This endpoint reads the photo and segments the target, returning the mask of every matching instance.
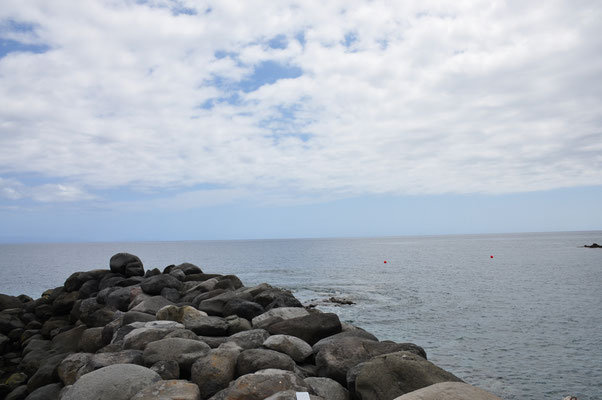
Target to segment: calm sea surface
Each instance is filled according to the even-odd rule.
[[[430,360],[465,380],[495,393],[505,399],[560,399],[570,394],[586,399],[602,399],[602,249],[579,248],[584,244],[602,243],[602,232],[555,233],[385,238],[116,243],[0,245],[0,292],[15,295],[23,293],[38,298],[45,289],[61,285],[72,272],[107,267],[110,255],[124,251],[139,255],[147,269],[188,261],[200,266],[207,273],[237,274],[247,286],[265,282],[292,290],[301,301],[321,300],[334,295],[350,299],[358,304],[350,306],[321,306],[321,310],[334,311],[344,320],[365,328],[383,339],[415,343],[424,347]]]

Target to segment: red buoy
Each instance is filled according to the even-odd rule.
[[[490,257],[492,260],[494,258],[492,254]]]
[[[388,262],[385,260],[384,263],[385,264]]]

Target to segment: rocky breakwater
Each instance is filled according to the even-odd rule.
[[[237,276],[204,273],[199,267],[188,263],[145,271],[140,258],[121,252],[110,259],[109,268],[71,274],[61,287],[48,290],[38,299],[0,295],[0,397],[9,400],[40,400],[44,399],[85,400],[175,399],[182,400],[273,400],[296,399],[296,392],[307,392],[312,400],[465,399],[498,399],[491,394],[464,383],[454,375],[429,362],[424,350],[415,344],[380,341],[373,335],[360,328],[341,322],[336,314],[305,308],[290,292],[264,284],[246,288]]]

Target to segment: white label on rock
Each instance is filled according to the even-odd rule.
[[[309,393],[307,392],[296,392],[296,400],[310,400]]]

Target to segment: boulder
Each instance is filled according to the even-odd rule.
[[[78,345],[78,351],[90,353],[94,353],[103,347],[102,333],[104,328],[102,327],[96,327],[87,329],[83,332]]]
[[[197,274],[201,274],[203,273],[201,269],[197,266],[193,264],[186,262],[185,262],[174,267],[172,270],[178,270],[182,271],[185,275]]]
[[[110,260],[110,271],[116,273],[121,274],[127,276],[143,276],[144,272],[143,265],[141,261],[137,256],[127,253],[119,253],[112,256]]]
[[[261,347],[270,335],[266,330],[262,329],[255,329],[251,330],[240,332],[230,336],[227,340],[235,343],[243,349],[250,349],[257,348]]]
[[[52,383],[38,388],[29,394],[24,400],[53,400],[58,399],[59,394],[62,388],[62,385],[58,383]]]
[[[65,281],[64,286],[65,291],[70,292],[80,290],[83,285],[90,281],[97,281],[96,285],[98,285],[98,282],[106,275],[111,271],[100,269],[93,270],[84,272],[75,272]]]
[[[364,363],[360,367],[355,380],[355,393],[363,400],[389,400],[410,392],[441,382],[462,382],[459,378],[431,363],[418,355],[404,351],[378,356]]]
[[[128,311],[128,307],[131,301],[131,287],[124,287],[122,288],[112,288],[104,289],[111,291],[106,295],[105,304],[108,306],[124,312]],[[100,292],[98,296],[100,298]]]
[[[289,355],[296,362],[300,363],[313,354],[311,345],[300,339],[294,336],[286,335],[272,335],[263,343],[263,347]]]
[[[141,312],[151,314],[154,316],[160,309],[168,305],[173,305],[173,303],[166,299],[161,296],[152,296],[142,301],[134,307],[129,310],[134,311]]]
[[[252,373],[264,369],[272,368],[276,369],[294,371],[295,363],[291,357],[283,353],[277,351],[266,349],[249,349],[241,352],[237,360],[237,375],[240,376]]]
[[[228,335],[232,335],[241,332],[252,329],[251,322],[246,319],[234,315],[232,316],[225,317],[226,322],[228,325]]]
[[[126,312],[123,316],[123,325],[132,324],[130,323],[137,322],[146,322],[153,321],[157,319],[156,317],[150,314],[142,312],[135,311],[131,311],[131,310]]]
[[[128,364],[117,364],[108,366],[84,375],[78,380],[69,389],[65,391],[61,400],[128,400],[141,390],[160,380],[160,376],[155,372],[147,368],[138,365]]]
[[[57,335],[52,339],[51,344],[52,349],[56,353],[73,353],[78,351],[78,345],[84,332],[88,328],[84,325],[80,325],[69,330],[61,333]]]
[[[133,396],[130,400],[164,400],[168,399],[187,400],[201,400],[201,398],[198,386],[185,380],[160,380],[143,389]]]
[[[5,400],[23,400],[28,396],[29,392],[26,385],[21,385],[9,393],[4,399]]]
[[[37,370],[30,378],[27,383],[28,392],[32,392],[36,389],[49,384],[59,382],[58,367],[67,354],[57,354],[51,356],[44,361]]]
[[[313,351],[315,355],[327,344],[346,337],[357,337],[377,341],[379,340],[372,334],[362,329],[355,329],[341,332],[337,334],[322,339],[312,346]]]
[[[252,324],[254,328],[261,328],[265,329],[272,324],[285,320],[309,315],[309,313],[306,309],[299,307],[282,307],[278,308],[272,309],[264,313],[257,316],[252,319]]]
[[[331,378],[344,385],[346,384],[346,377],[348,370],[360,363],[379,355],[401,351],[413,350],[417,346],[409,344],[399,344],[389,341],[378,342],[373,340],[355,336],[346,336],[327,343],[323,346],[316,356],[315,363],[319,370],[319,375]]]
[[[146,293],[150,295],[159,295],[164,288],[173,288],[178,290],[182,287],[182,282],[173,276],[163,274],[161,275],[157,275],[150,278],[145,279],[141,286],[142,290]]]
[[[121,350],[123,351],[99,353],[93,355],[87,365],[90,370],[97,370],[111,365],[120,364],[129,364],[144,365],[143,352],[139,350]]]
[[[310,314],[306,316],[289,319],[273,324],[268,327],[269,334],[283,334],[295,336],[303,340],[312,345],[321,339],[335,334],[341,332],[341,325],[338,316],[332,313],[317,313],[315,314]]]
[[[250,320],[257,316],[261,314],[265,311],[263,307],[257,303],[250,301],[238,298],[234,298],[226,302],[223,307],[222,312],[223,316],[227,316],[236,315],[245,319]]]
[[[295,400],[299,397],[297,397],[297,392],[294,390],[285,390],[287,391],[282,391],[274,394],[266,398],[265,400]],[[313,395],[314,394],[309,394],[309,399],[312,400],[331,400],[321,396]]]
[[[201,341],[179,338],[169,338],[152,342],[147,345],[143,354],[144,361],[147,366],[151,366],[160,361],[168,361],[172,360],[178,362],[181,370],[190,371],[193,362],[197,359],[207,354],[210,349],[209,345]]]
[[[73,292],[64,292],[57,296],[57,297],[54,301],[52,306],[54,315],[62,315],[69,314],[74,304],[79,298],[79,294],[78,290]]]
[[[24,328],[25,326],[18,317],[15,316],[6,312],[0,312],[0,332],[8,336],[9,332],[17,328]]]
[[[174,305],[170,305],[162,308],[157,312],[156,317],[157,320],[166,320],[175,321],[181,323],[186,326],[187,322],[193,321],[201,317],[207,316],[207,313],[198,310],[191,306],[185,306],[179,307]]]
[[[170,301],[174,303],[176,303],[180,301],[181,296],[179,290],[172,288],[163,288],[161,291],[160,295]]]
[[[173,360],[165,361],[167,360],[163,360],[157,362],[151,366],[151,369],[159,374],[163,380],[167,380],[178,379],[180,375],[180,370],[178,362]]]
[[[468,384],[460,382],[441,382],[429,386],[403,395],[396,398],[393,400],[437,400],[441,399],[450,400],[464,400],[468,399],[473,400],[501,400],[500,398],[486,391]]]
[[[219,391],[229,386],[228,385],[235,377],[237,359],[241,351],[234,348],[219,348],[210,350],[206,355],[201,357],[192,365],[191,372],[191,381],[198,385],[200,390],[201,398],[205,399],[210,397]]]
[[[126,334],[123,340],[123,349],[129,349],[144,350],[149,343],[162,339],[175,330],[184,328],[182,325],[173,321],[152,321],[144,324],[145,327],[137,328]]]
[[[292,372],[278,369],[265,369],[255,373],[242,376],[235,380],[228,388],[224,389],[213,396],[210,400],[236,400],[240,399],[251,400],[262,400],[276,393],[287,390],[292,390],[302,392],[309,391],[304,381]]]
[[[3,294],[0,294],[0,311],[7,309],[22,308],[24,307],[24,305],[17,297]]]
[[[86,367],[89,363],[93,355],[89,353],[73,353],[64,358],[58,366],[57,371],[58,376],[65,386],[71,385],[82,375],[93,370]]]
[[[304,382],[318,395],[326,399],[331,400],[350,400],[350,395],[348,391],[339,383],[331,379],[322,377],[309,377],[304,379]]]
[[[271,289],[264,290],[254,296],[253,300],[263,306],[267,311],[273,308],[288,307],[302,307],[302,305],[294,296],[290,291],[274,288],[269,288]]]
[[[193,331],[196,335],[217,336],[223,336],[227,334],[228,330],[228,325],[225,319],[220,317],[212,316],[201,316],[195,319],[187,321],[186,329]]]

